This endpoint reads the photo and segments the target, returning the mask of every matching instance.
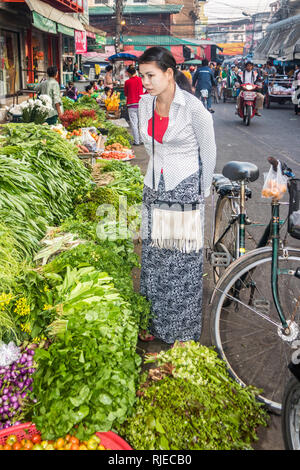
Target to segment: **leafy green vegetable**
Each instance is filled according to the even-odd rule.
[[[143,375],[138,393],[140,397],[136,405],[134,413],[122,425],[117,427],[118,432],[137,450],[231,450],[251,449],[251,442],[257,439],[256,430],[259,425],[266,425],[266,412],[256,398],[259,391],[251,387],[244,388],[230,378],[224,362],[219,359],[215,351],[192,341],[181,344],[177,342],[170,350],[161,352],[155,357],[149,357],[148,362],[155,362],[159,367],[152,369]]]
[[[57,225],[63,219],[72,214],[74,204],[79,195],[86,193],[91,185],[90,173],[78,158],[76,148],[48,127],[31,124],[10,124],[2,126],[2,131],[6,137],[5,145],[0,148],[0,215],[2,223],[9,228],[16,241],[16,247],[22,252],[23,256],[32,256],[38,246],[39,240],[45,235],[47,225]]]
[[[124,301],[112,284],[112,280],[106,273],[102,273],[91,267],[72,269],[68,267],[65,275],[55,289],[56,307],[60,313],[56,320],[50,325],[50,329],[55,336],[55,340],[46,351],[37,351],[35,358],[39,366],[34,376],[33,394],[39,399],[33,409],[33,421],[46,439],[53,439],[71,432],[82,440],[97,431],[107,431],[117,424],[121,424],[133,408],[139,368],[141,361],[135,350],[137,339],[138,328],[133,318],[129,304]]]

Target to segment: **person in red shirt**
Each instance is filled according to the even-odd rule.
[[[143,87],[141,77],[137,76],[135,67],[132,65],[126,69],[129,79],[125,81],[124,89],[124,93],[126,97],[126,101],[129,117],[130,123],[132,130],[134,141],[133,145],[141,145],[139,130],[138,110],[140,98],[143,93]]]

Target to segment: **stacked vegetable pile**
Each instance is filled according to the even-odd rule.
[[[124,436],[135,450],[232,450],[251,449],[251,442],[256,439],[256,430],[259,425],[266,425],[266,413],[255,397],[258,391],[249,387],[243,388],[229,377],[225,363],[219,359],[215,351],[192,341],[181,344],[176,342],[173,348],[154,357],[150,355],[148,362],[155,362],[158,366],[143,375],[138,393],[139,397],[134,414],[119,428],[119,433]]]
[[[38,247],[40,239],[45,235],[47,225],[56,225],[72,213],[74,204],[79,195],[86,193],[90,186],[90,173],[78,159],[76,148],[46,126],[31,124],[9,124],[2,127],[2,133],[5,139],[0,149],[0,213],[1,223],[11,231],[8,235],[13,237],[17,249],[25,256],[32,256]]]
[[[97,207],[109,201],[120,215],[120,198],[128,193],[128,207],[142,200],[142,175],[136,168],[119,165],[98,166],[98,176],[110,176],[110,187],[91,185],[91,175],[76,157],[76,149],[59,134],[43,126],[10,125],[4,127],[4,145],[1,150],[8,160],[12,154],[28,173],[26,177],[17,172],[7,175],[5,188],[18,187],[10,182],[19,178],[32,200],[29,220],[22,221],[23,232],[12,224],[3,230],[6,241],[3,251],[16,245],[16,277],[3,280],[6,289],[2,294],[0,332],[4,339],[13,339],[18,343],[25,340],[39,342],[48,339],[48,346],[37,350],[35,354],[36,371],[30,400],[22,401],[21,415],[34,422],[45,438],[54,439],[72,431],[79,438],[86,438],[96,431],[107,431],[117,424],[121,424],[131,412],[136,398],[136,389],[141,360],[136,352],[137,336],[141,324],[148,321],[150,311],[148,302],[133,290],[131,269],[139,265],[126,220],[122,227],[123,235],[115,238],[98,239],[97,228],[101,217],[97,217]],[[26,222],[35,228],[34,243],[27,243]],[[5,427],[19,421],[19,417],[10,408]],[[43,208],[43,223],[40,228],[37,223],[39,213],[33,213],[35,206]],[[23,270],[24,254],[29,262],[34,255],[36,265],[25,264]],[[26,377],[24,384],[30,393],[32,377]],[[7,265],[14,266],[9,255],[15,253],[6,253]],[[9,404],[4,393],[5,413]],[[113,227],[103,219],[104,224],[109,230]],[[46,246],[37,252],[40,242]],[[49,224],[58,226],[49,230]],[[55,173],[55,185],[52,180]],[[42,239],[47,229],[47,236]]]

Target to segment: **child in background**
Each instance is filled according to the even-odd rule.
[[[64,93],[64,95],[71,99],[75,101],[77,101],[78,97],[78,91],[76,87],[75,87],[73,82],[69,80],[68,85]]]

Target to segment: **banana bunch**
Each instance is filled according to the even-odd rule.
[[[105,104],[107,111],[116,111],[119,109],[120,101],[120,93],[118,92],[113,92],[111,96],[105,99]]]

